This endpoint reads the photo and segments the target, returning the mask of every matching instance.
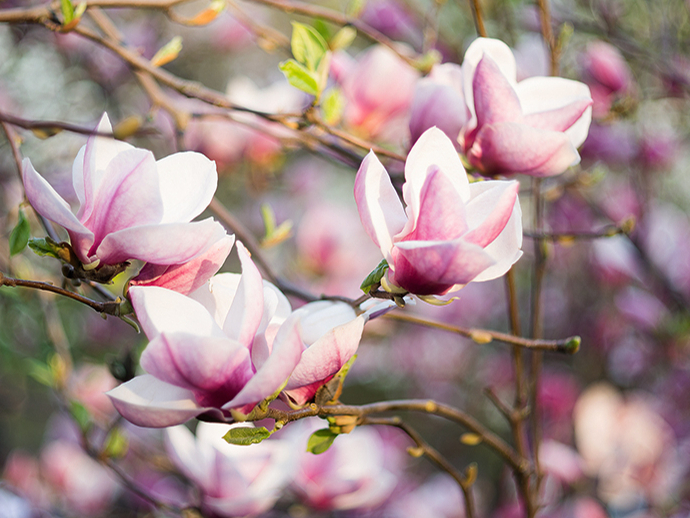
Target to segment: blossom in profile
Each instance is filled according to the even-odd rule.
[[[544,177],[559,174],[581,161],[577,149],[585,140],[591,120],[592,101],[589,88],[583,83],[558,77],[532,77],[516,82],[516,61],[510,48],[500,40],[480,38],[472,43],[466,53],[462,66],[463,92],[470,116],[459,137],[459,142],[469,162],[483,174],[488,176],[520,173],[538,177]]]
[[[634,83],[630,69],[623,56],[617,48],[603,41],[595,41],[588,44],[580,59],[583,75],[583,80],[589,85],[593,100],[593,108],[594,116],[598,118],[606,116],[617,98],[631,94],[634,88]]]
[[[389,266],[388,282],[415,295],[442,295],[460,288],[471,281],[484,281],[496,278],[506,273],[522,254],[520,249],[522,242],[521,212],[518,197],[519,184],[515,181],[487,181],[470,183],[451,140],[439,128],[431,128],[424,133],[410,151],[405,166],[405,182],[402,195],[408,208],[403,207],[385,169],[373,152],[369,153],[362,163],[355,181],[355,197],[364,228],[380,249]]]
[[[227,235],[221,225],[210,218],[199,222],[190,222],[208,206],[216,190],[217,178],[215,164],[199,153],[190,152],[176,153],[157,161],[151,152],[104,136],[93,135],[79,152],[74,162],[72,173],[73,188],[81,206],[75,215],[68,204],[43,177],[36,172],[29,159],[25,159],[23,166],[23,181],[28,199],[38,213],[66,229],[70,237],[71,245],[79,261],[88,269],[96,269],[108,265],[119,265],[134,259],[158,265],[173,265],[185,263],[201,255]],[[109,118],[104,114],[97,128],[98,133],[112,133]]]
[[[290,442],[279,439],[272,439],[248,446],[229,444],[222,437],[230,428],[225,424],[200,422],[197,427],[195,436],[184,426],[171,427],[165,431],[167,451],[172,461],[199,489],[202,509],[213,516],[232,517],[256,516],[270,509],[289,482],[295,470],[295,453]]]

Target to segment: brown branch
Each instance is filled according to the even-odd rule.
[[[579,336],[574,336],[559,340],[529,339],[495,331],[480,329],[463,327],[425,319],[402,313],[389,313],[381,317],[416,324],[439,329],[461,335],[471,339],[479,343],[487,343],[493,340],[522,347],[528,349],[540,351],[548,351],[572,354],[576,353],[579,349],[581,340]]]
[[[0,112],[0,121],[15,126],[30,130],[38,130],[50,132],[62,131],[62,130],[85,135],[94,135],[111,138],[115,138],[112,133],[105,133],[96,131],[92,128],[77,125],[58,121],[34,121],[25,119],[8,114]]]
[[[469,0],[470,5],[475,25],[477,32],[480,37],[487,37],[487,33],[484,25],[481,6],[480,0]]]
[[[11,149],[14,162],[16,166],[20,182],[23,186],[22,170],[23,170],[21,154],[20,154],[18,141],[19,137],[10,125],[4,121],[2,113],[0,113],[0,124],[5,134]],[[24,196],[25,200],[26,196]]]
[[[628,235],[632,229],[630,223],[625,223],[621,225],[609,225],[600,230],[596,231],[569,232],[559,233],[553,233],[534,231],[523,231],[523,236],[532,239],[544,241],[561,242],[565,241],[584,240],[611,237],[622,234]]]
[[[0,286],[17,287],[23,287],[41,290],[51,292],[73,299],[90,307],[99,313],[116,316],[122,316],[122,301],[113,301],[99,302],[89,299],[78,294],[46,282],[33,281],[8,277],[0,272]]]

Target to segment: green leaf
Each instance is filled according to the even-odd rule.
[[[60,259],[59,253],[63,247],[48,237],[44,238],[33,238],[28,241],[28,245],[38,256],[48,256]]]
[[[9,238],[10,252],[11,256],[22,252],[28,243],[30,235],[30,225],[28,220],[25,215],[24,211],[19,209],[18,223],[12,231]]]
[[[343,26],[329,41],[330,49],[334,51],[341,50],[348,48],[353,42],[357,36],[357,32],[355,28],[351,26]]]
[[[322,36],[312,27],[296,22],[292,22],[293,28],[291,42],[291,48],[293,55],[298,62],[306,66],[307,69],[315,72],[328,49],[328,45]]]
[[[91,426],[91,416],[89,412],[84,405],[76,401],[71,401],[69,410],[72,417],[78,425],[82,431],[88,431]]]
[[[238,445],[247,445],[260,443],[271,435],[271,431],[264,427],[256,428],[243,426],[232,428],[222,437],[227,443]]]
[[[321,106],[324,122],[329,125],[336,125],[340,120],[342,116],[345,104],[344,98],[339,88],[334,87],[329,89],[322,99]]]
[[[152,66],[157,67],[163,66],[177,58],[182,49],[182,38],[179,36],[174,36],[168,43],[158,50],[154,56],[152,57],[150,62]]]
[[[116,459],[124,457],[127,452],[129,445],[129,438],[121,429],[116,427],[111,430],[106,437],[103,449],[104,455],[108,458],[112,458]]]
[[[60,0],[61,10],[64,20],[64,25],[69,24],[75,17],[74,8],[71,0]]]
[[[365,279],[362,283],[360,287],[364,293],[369,293],[372,287],[380,283],[381,280],[384,276],[389,267],[387,262],[384,258],[377,266]]]
[[[31,359],[26,359],[27,371],[28,375],[38,382],[48,387],[52,387],[54,383],[52,372],[48,365],[37,360]]]
[[[330,428],[326,428],[315,431],[309,438],[307,446],[307,451],[316,454],[320,454],[328,450],[333,443],[338,434],[331,431]]]
[[[309,71],[301,64],[294,60],[290,59],[280,64],[279,67],[288,80],[291,85],[313,96],[318,96],[319,92],[319,85],[314,73]]]

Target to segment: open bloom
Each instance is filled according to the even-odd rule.
[[[581,160],[576,148],[585,141],[591,118],[591,98],[589,88],[583,83],[556,77],[532,77],[517,83],[515,59],[509,47],[501,41],[487,38],[479,38],[472,43],[466,52],[462,67],[464,97],[471,115],[458,139],[470,163],[485,175],[521,173],[541,177],[559,174]]]
[[[172,427],[166,430],[166,446],[172,460],[183,473],[198,486],[201,494],[201,508],[214,516],[242,517],[259,515],[271,508],[294,473],[294,451],[289,441],[277,439],[266,440],[250,447],[229,444],[223,438],[229,427],[222,424],[200,422],[196,430],[196,437],[184,426]]]
[[[379,247],[389,266],[388,281],[416,295],[440,295],[456,290],[471,281],[486,281],[503,275],[521,256],[522,228],[518,194],[519,184],[515,181],[489,181],[469,183],[466,173],[450,139],[440,129],[432,128],[424,133],[410,151],[405,166],[405,182],[402,195],[408,207],[404,209],[386,171],[372,151],[362,162],[355,181],[355,196],[362,222],[368,234]]]
[[[80,261],[95,268],[100,265],[114,265],[135,259],[159,265],[182,264],[202,254],[227,235],[221,225],[210,218],[200,222],[189,223],[207,207],[213,196],[217,183],[215,164],[202,155],[194,152],[177,153],[157,161],[150,151],[133,147],[127,143],[100,136],[91,136],[79,152],[73,166],[73,186],[80,205],[77,215],[73,214],[68,204],[33,167],[29,159],[24,160],[23,179],[27,197],[36,211],[48,219],[64,227],[70,235],[71,245]],[[107,133],[112,131],[107,115],[103,115],[96,131]]]

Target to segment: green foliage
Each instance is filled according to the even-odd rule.
[[[329,45],[332,51],[347,49],[351,45],[357,36],[357,32],[355,28],[351,26],[344,26],[331,38],[329,40]]]
[[[111,429],[106,438],[103,449],[103,453],[106,457],[115,459],[122,458],[127,452],[129,444],[129,437],[119,428],[116,427]]]
[[[12,231],[9,238],[10,251],[10,255],[15,255],[23,251],[29,242],[30,232],[30,225],[28,220],[25,215],[24,211],[19,209],[18,222]]]
[[[60,259],[60,253],[63,247],[61,244],[57,243],[47,236],[46,238],[33,238],[28,241],[28,245],[38,256],[48,256]]]
[[[371,288],[379,284],[381,280],[384,276],[389,267],[387,262],[384,258],[377,266],[365,279],[362,283],[360,287],[364,293],[369,293]]]
[[[83,432],[88,431],[92,425],[91,416],[88,410],[80,403],[76,401],[71,401],[69,410],[70,414],[74,420]]]
[[[326,428],[315,431],[309,438],[307,446],[307,451],[316,454],[321,454],[328,450],[333,443],[338,434],[334,433],[330,428]]]
[[[291,85],[301,90],[310,95],[317,97],[320,91],[319,89],[319,85],[314,73],[310,72],[307,68],[294,60],[291,59],[284,62],[280,63],[279,67]]]
[[[281,63],[280,68],[288,80],[290,84],[303,91],[318,98],[325,87],[327,81],[330,57],[326,40],[315,28],[294,21],[291,42],[291,48],[294,58]]]
[[[321,106],[324,122],[330,125],[336,125],[341,119],[345,104],[345,100],[339,88],[333,87],[328,90],[322,101]]]
[[[232,428],[222,437],[227,443],[238,445],[250,445],[259,443],[268,438],[273,433],[264,427],[257,428],[241,426],[239,427]]]

